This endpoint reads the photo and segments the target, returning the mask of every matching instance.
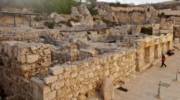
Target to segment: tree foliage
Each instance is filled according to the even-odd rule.
[[[34,11],[41,12],[49,13],[53,12],[62,13],[66,14],[71,12],[71,7],[77,3],[73,0],[35,0],[37,1],[32,3],[34,4],[32,4],[34,9],[36,10]]]
[[[71,9],[72,6],[76,4],[76,1],[74,0],[0,0],[0,6],[5,6],[5,7],[9,6],[22,7],[30,7],[34,10],[41,13],[41,12],[46,13],[56,12],[59,13],[70,13]]]

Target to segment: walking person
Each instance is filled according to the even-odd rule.
[[[166,67],[168,66],[165,64],[166,58],[164,54],[162,54],[162,62],[161,69],[163,66]]]

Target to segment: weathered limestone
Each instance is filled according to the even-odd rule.
[[[111,34],[114,31],[105,30],[107,31],[95,32],[83,33],[75,34],[77,33],[67,34],[59,34],[47,33],[46,35],[52,39],[55,39],[59,43],[65,43],[58,46],[60,47],[57,49],[54,46],[47,45],[40,43],[25,43],[32,39],[28,37],[27,33],[17,33],[20,34],[15,36],[18,41],[17,36],[21,41],[21,39],[25,42],[19,42],[15,41],[5,42],[1,41],[0,46],[0,57],[2,64],[0,70],[2,77],[1,81],[4,81],[9,84],[7,89],[5,88],[7,93],[10,93],[10,95],[15,95],[22,98],[37,100],[44,100],[48,99],[57,100],[62,100],[60,99],[68,100],[71,98],[77,99],[86,97],[87,94],[91,94],[94,90],[100,89],[104,79],[107,77],[113,77],[113,85],[115,86],[125,82],[130,79],[130,77],[134,75],[135,71],[142,71],[146,69],[152,65],[160,59],[162,52],[166,53],[167,50],[172,49],[173,39],[173,35],[171,34],[156,36],[140,37],[142,36],[127,36],[122,38],[122,40],[118,39],[124,35],[115,34],[117,33]],[[92,39],[98,35],[100,39],[89,41],[89,40],[78,42],[76,41],[83,39],[84,35],[88,35]],[[58,56],[63,59],[62,63],[52,63],[53,59],[51,57]],[[132,32],[139,31],[141,26],[133,26]],[[43,31],[41,31],[34,39],[42,38],[41,36]],[[88,53],[85,57],[81,57],[84,52]],[[78,39],[71,40],[74,35]],[[131,50],[132,47],[136,47],[135,50]],[[56,50],[60,50],[58,51],[61,52],[56,54]],[[62,42],[63,40],[69,41],[71,42]],[[4,88],[6,84],[1,83]],[[12,85],[10,84],[16,82],[17,83]],[[22,86],[25,88],[18,88]],[[129,30],[128,26],[126,30]],[[51,44],[52,40],[51,42],[46,42]],[[58,64],[56,65],[50,65],[52,64]],[[4,38],[2,35],[2,39]],[[106,42],[108,43],[101,43]]]
[[[73,63],[74,64],[67,64],[59,66],[54,66],[54,67],[50,69],[50,75],[44,77],[42,80],[40,79],[44,83],[45,87],[49,87],[51,91],[51,92],[48,93],[43,95],[43,91],[40,96],[40,98],[47,98],[47,96],[52,94],[56,91],[56,97],[52,99],[55,100],[61,100],[59,99],[67,100],[71,98],[78,98],[78,96],[83,95],[91,91],[101,87],[103,80],[107,77],[111,76],[113,79],[112,81],[114,85],[122,84],[121,83],[122,81],[126,81],[132,76],[135,71],[135,56],[135,52],[132,50],[125,52],[116,52],[98,56],[85,60]],[[39,87],[38,91],[34,89],[35,92],[42,90],[42,87]],[[45,100],[43,99],[33,99],[36,100]],[[38,84],[38,81],[34,83]]]
[[[137,51],[137,71],[142,71],[146,69],[152,65],[154,61],[158,60],[158,58],[161,58],[162,53],[166,53],[167,51],[168,50],[173,48],[173,36],[172,34],[168,34],[166,35],[161,35],[160,37],[156,36],[148,37],[144,39],[137,40],[137,47],[136,45]]]
[[[0,33],[2,32],[2,34],[0,34],[0,42],[1,41],[18,41],[33,42],[42,42],[47,43],[47,42],[51,44],[56,44],[56,42],[62,40],[62,36],[60,35],[58,30],[48,30],[44,29],[46,30],[41,29],[43,30],[38,29],[34,29],[18,28],[1,28],[0,26]]]
[[[180,27],[179,26],[175,26],[174,29],[174,34],[175,36],[173,37],[180,38]]]
[[[102,89],[104,100],[113,100],[114,94],[114,87],[112,81],[112,79],[111,78],[107,78],[103,81],[103,85]]]
[[[164,16],[160,11],[158,16],[158,10],[150,6],[121,6],[110,4],[104,4],[98,3],[94,9],[90,9],[84,4],[72,8],[72,12],[71,15],[64,15],[53,13],[46,18],[38,19],[42,21],[33,22],[32,27],[14,28],[0,27],[0,76],[2,76],[0,80],[0,85],[11,98],[17,98],[17,100],[25,99],[26,100],[87,100],[94,92],[99,92],[104,83],[104,90],[103,92],[105,100],[109,100],[113,98],[113,87],[119,85],[123,84],[133,76],[135,72],[143,71],[155,64],[160,60],[162,53],[165,53],[173,47],[173,32],[176,37],[180,37],[179,32],[180,19],[178,14],[166,11]],[[55,22],[55,29],[40,29],[41,28],[45,28],[43,24],[45,20],[49,20],[49,18]],[[0,25],[12,24],[7,19],[12,19],[5,16],[0,18]],[[17,24],[23,24],[23,20],[20,15],[17,19]],[[38,29],[34,29],[34,24],[37,23]],[[25,20],[24,26],[26,24],[27,18]],[[107,79],[107,77],[111,77],[113,79]]]
[[[14,18],[15,17],[11,16],[5,15],[7,16],[1,16],[0,19],[0,25],[3,26],[14,26],[14,22],[13,24],[14,20]],[[26,27],[24,26],[28,27],[28,23],[29,25],[27,18],[23,16],[17,16],[16,19],[16,26],[21,27]]]
[[[114,53],[107,53],[102,55],[98,55],[92,58],[68,64],[58,65],[55,66],[49,69],[49,75],[47,75],[42,78],[36,78],[40,81],[37,82],[32,80],[32,83],[35,83],[37,86],[32,86],[37,88],[33,88],[33,94],[37,92],[41,95],[38,96],[34,95],[34,100],[45,100],[45,98],[49,98],[54,100],[58,100],[62,99],[67,100],[73,98],[78,99],[83,98],[85,99],[87,94],[90,93],[95,90],[100,89],[106,77],[111,77],[113,78],[112,82],[114,86],[121,84],[122,82],[126,82],[129,78],[133,76],[135,71],[141,71],[145,70],[149,67],[154,64],[159,60],[160,60],[162,52],[166,52],[167,50],[172,49],[172,45],[173,35],[171,34],[166,34],[168,35],[155,36],[151,36],[136,40],[136,50],[129,50],[125,52],[118,52],[118,50],[113,52]],[[113,93],[110,89],[105,92],[105,98],[109,98],[111,94],[106,95],[108,91],[113,94]],[[49,87],[50,91],[46,92],[45,87]],[[42,85],[43,87],[36,87]]]
[[[85,26],[89,26],[89,27],[94,25],[93,18],[88,9],[86,6],[86,5],[83,4],[77,7],[73,7],[72,9],[72,13],[71,14],[72,18],[75,18],[75,20],[77,16],[78,18],[77,22],[73,21],[72,24],[72,26],[76,26],[74,27],[79,26],[84,27]]]
[[[110,21],[108,22],[112,22],[124,24],[130,23],[128,24],[141,24],[154,23],[156,23],[154,22],[158,20],[158,10],[157,10],[152,7],[135,7],[131,6],[127,7],[116,6],[104,5],[106,7],[102,7],[102,5],[98,6],[99,17],[100,15],[106,22]]]
[[[1,62],[0,73],[1,78],[0,79],[0,85],[4,87],[5,88],[3,88],[8,95],[13,95],[18,98],[26,99],[30,100],[31,98],[32,88],[30,82],[30,78],[38,74],[40,75],[41,74],[42,75],[47,73],[48,67],[50,67],[51,63],[51,51],[49,45],[41,44],[30,43],[26,43],[14,41],[10,41],[8,42],[4,42],[0,43],[0,58]]]

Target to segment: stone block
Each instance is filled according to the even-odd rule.
[[[49,84],[55,82],[57,80],[57,76],[47,76],[49,77],[45,77],[44,80],[45,84]]]
[[[31,81],[32,86],[33,90],[33,95],[32,93],[33,97],[32,96],[33,100],[45,100],[43,99],[44,95],[45,95],[51,92],[50,88],[47,86],[46,87],[43,81],[37,78],[32,78]]]
[[[114,88],[112,80],[112,78],[106,78],[103,82],[102,88],[102,92],[104,100],[113,100],[114,94]]]
[[[26,59],[25,55],[17,55],[17,61],[21,63],[26,63]]]
[[[27,63],[32,64],[30,63],[34,63],[39,60],[40,56],[39,58],[39,55],[34,55],[36,54],[32,55],[34,54],[30,55],[27,55],[26,60],[27,58]]]
[[[57,90],[64,86],[65,82],[64,84],[64,80],[59,80],[61,81],[54,82],[51,86],[52,89]]]
[[[56,100],[56,91],[54,91],[49,93],[45,95],[44,94],[44,99],[42,100]]]
[[[25,65],[27,64],[23,65],[19,65],[20,69],[23,71],[31,71],[32,68],[31,65]]]
[[[78,100],[86,100],[87,98],[85,95],[81,94],[78,96]]]
[[[62,67],[59,65],[55,65],[55,66],[50,68],[50,70],[49,70],[52,75],[58,75],[64,72],[64,67]]]
[[[72,79],[73,78],[77,77],[78,73],[77,72],[73,72],[71,75]]]
[[[43,50],[43,51],[45,55],[50,55],[51,54],[51,50],[50,49],[47,49]]]

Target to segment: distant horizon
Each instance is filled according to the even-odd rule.
[[[100,2],[118,2],[128,4],[133,4],[137,5],[139,4],[143,4],[150,3],[148,4],[153,3],[157,3],[162,2],[171,1],[173,0],[97,0]]]

